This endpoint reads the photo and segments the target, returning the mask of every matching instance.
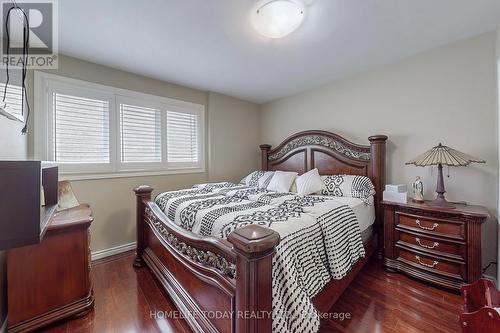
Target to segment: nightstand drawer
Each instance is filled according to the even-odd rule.
[[[465,281],[466,279],[466,264],[452,261],[440,257],[428,255],[397,247],[397,259],[417,268],[421,270],[448,277]]]
[[[427,217],[422,217],[415,215],[408,215],[397,212],[396,215],[396,227],[399,227],[418,232],[422,234],[436,235],[464,240],[465,238],[465,230],[464,223],[461,222]]]
[[[396,243],[404,246],[435,255],[442,256],[458,260],[466,261],[466,243],[461,241],[443,240],[443,239],[417,233],[412,233],[396,229]]]

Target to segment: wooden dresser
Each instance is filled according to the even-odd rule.
[[[421,204],[409,202],[405,204],[382,201],[384,212],[384,265],[387,269],[402,272],[416,278],[444,287],[459,290],[463,284],[470,283],[481,277],[481,225],[490,216],[485,207],[468,205],[457,205],[456,209],[446,209],[430,206],[425,203]]]
[[[8,306],[8,332],[18,332],[35,331],[39,328],[61,319],[85,313],[92,308],[94,300],[90,272],[89,228],[93,220],[91,210],[87,204],[56,213],[49,223],[46,234],[40,244],[25,246],[7,251]]]

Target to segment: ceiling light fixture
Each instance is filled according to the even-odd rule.
[[[253,11],[251,17],[251,22],[256,31],[262,35],[271,38],[281,38],[295,31],[301,24],[304,18],[304,5],[298,0],[268,0],[263,2],[259,2],[257,7]]]

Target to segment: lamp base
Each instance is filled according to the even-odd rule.
[[[427,202],[427,203],[429,206],[442,208],[449,209],[455,209],[456,207],[456,205],[447,201],[445,198],[441,198],[439,197],[435,199],[435,200]]]
[[[435,200],[428,202],[428,205],[433,207],[437,207],[447,209],[455,209],[456,207],[454,204],[447,201],[444,196],[445,190],[443,177],[442,168],[443,168],[441,163],[439,163],[438,166],[438,170],[437,185],[436,190],[437,196]]]

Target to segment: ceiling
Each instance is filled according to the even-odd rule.
[[[344,76],[460,39],[495,29],[500,20],[500,0],[305,0],[307,10],[303,25],[295,32],[284,38],[276,40],[260,36],[251,27],[247,17],[256,0],[59,0],[59,52],[71,56],[146,76],[203,90],[218,92],[260,103],[290,95],[322,85]]]

